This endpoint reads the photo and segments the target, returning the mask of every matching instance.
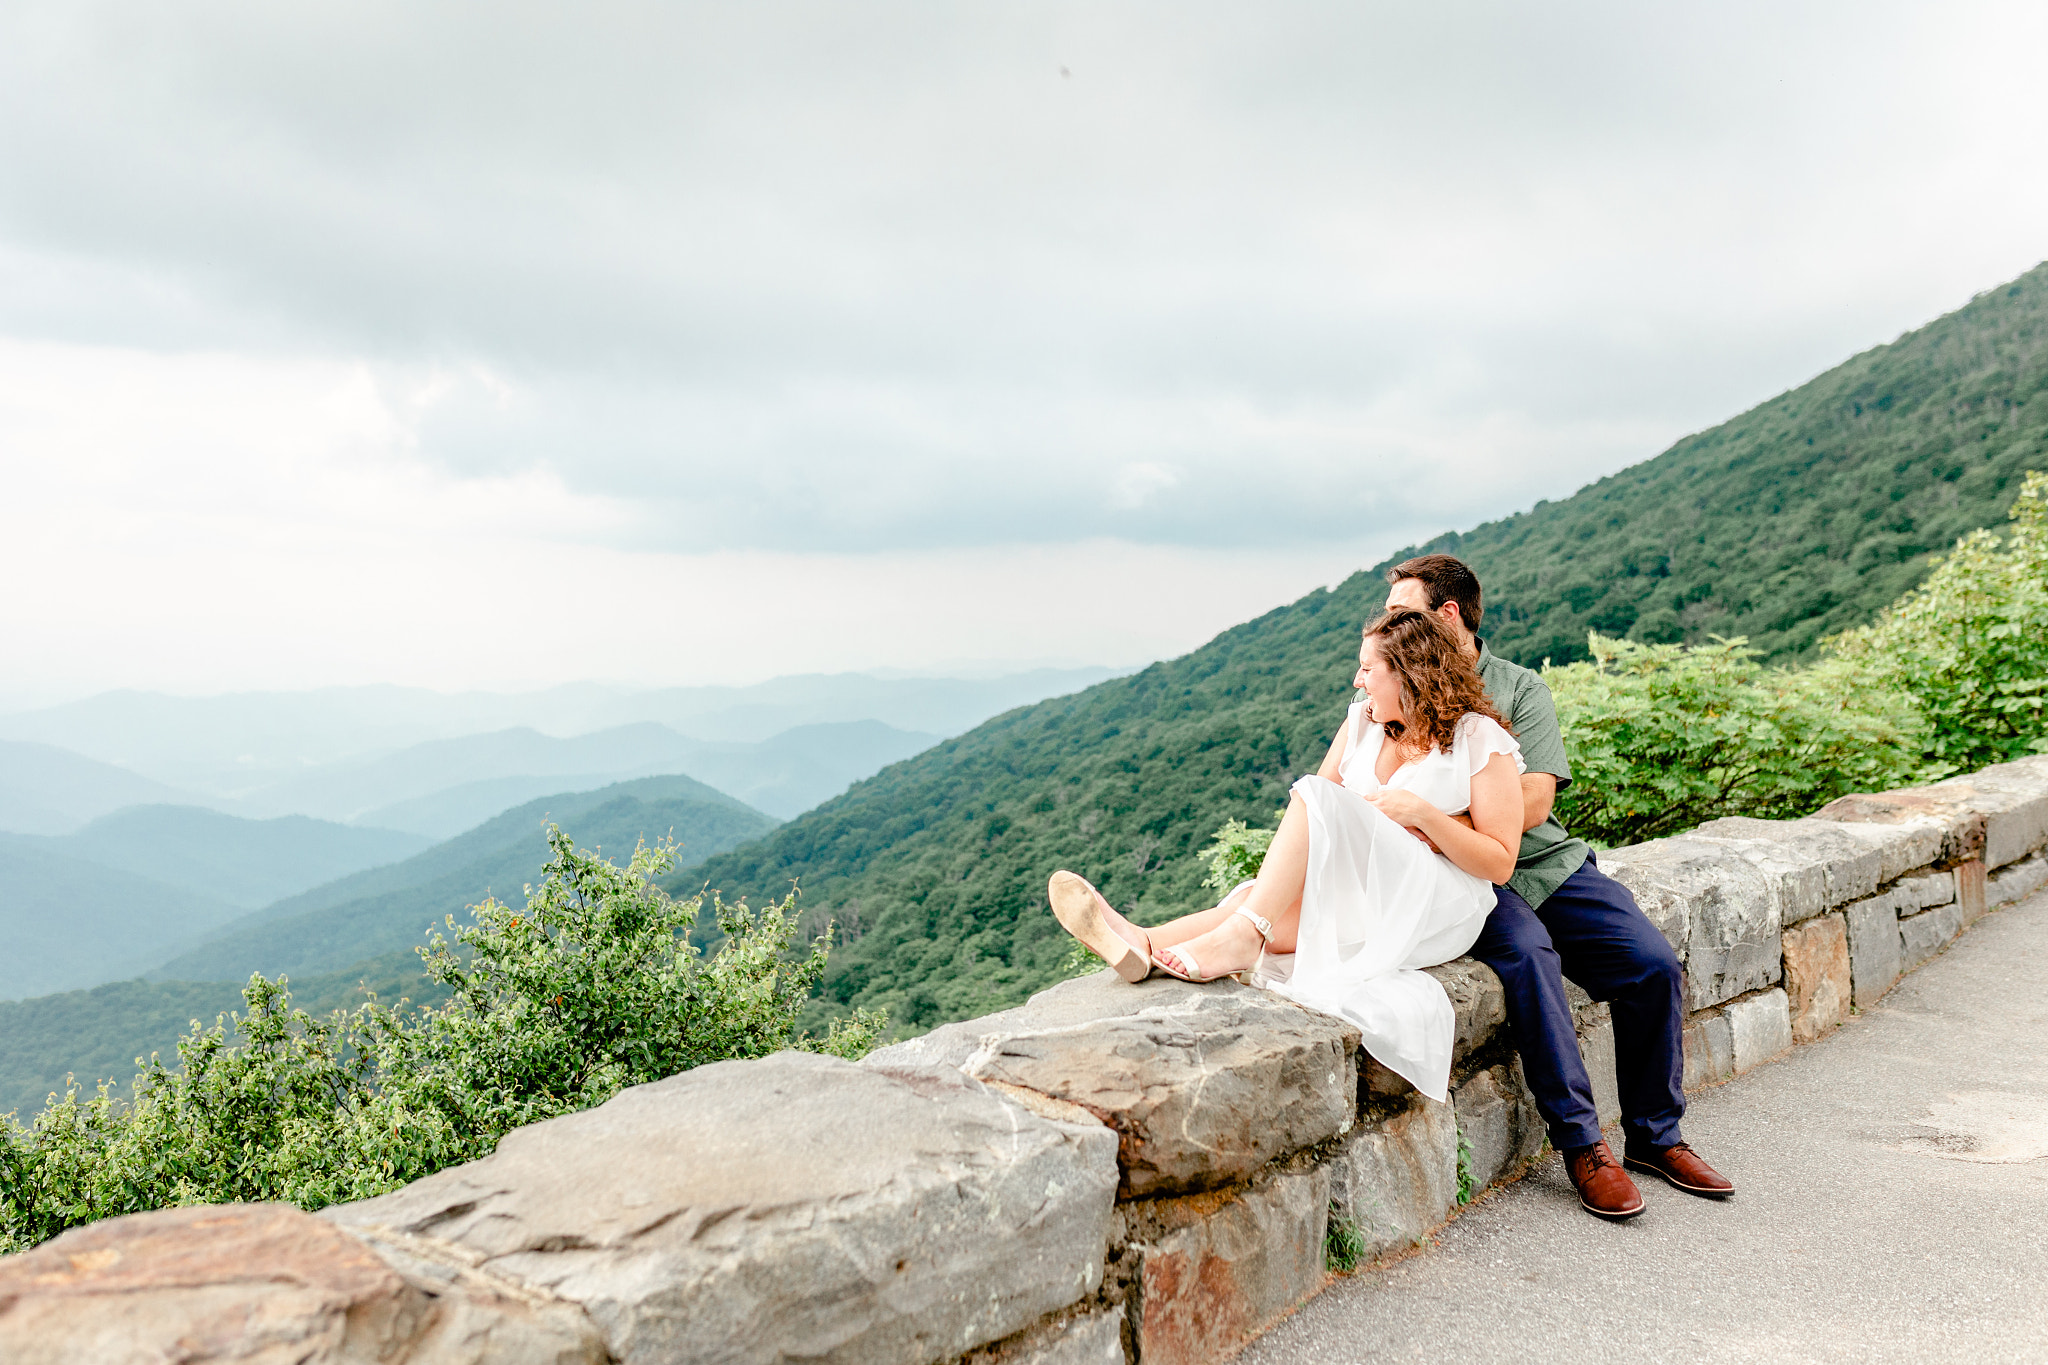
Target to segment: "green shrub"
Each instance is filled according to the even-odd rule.
[[[708,959],[688,940],[701,900],[673,900],[650,880],[670,867],[673,849],[640,847],[624,870],[581,850],[551,826],[552,858],[520,911],[487,899],[451,943],[438,931],[421,953],[429,976],[452,991],[446,1005],[409,1013],[373,1000],[321,1021],[291,1007],[287,983],[254,976],[244,994],[248,1012],[181,1039],[176,1071],[151,1057],[128,1105],[117,1102],[105,1086],[88,1099],[74,1087],[23,1129],[9,1118],[0,1134],[0,1251],[25,1248],[80,1222],[170,1205],[237,1200],[283,1200],[308,1208],[377,1194],[446,1166],[487,1154],[513,1128],[601,1103],[625,1088],[718,1060],[760,1056],[793,1046],[856,1057],[871,1045],[885,1020],[860,1012],[818,1041],[796,1033],[796,1017],[825,964],[829,931],[794,959],[794,897],[758,911],[712,902],[723,943]]]
[[[1546,669],[1575,781],[1557,797],[1557,815],[1569,830],[1599,845],[1614,846],[1661,837],[1725,815],[1796,818],[1847,792],[1880,790],[1920,775],[1923,725],[1912,698],[1855,660],[1834,659],[1803,669],[1767,669],[1740,638],[1697,647],[1613,640],[1596,634],[1589,638],[1591,661]]]
[[[1848,632],[1831,642],[1838,655],[1861,665],[1887,685],[1910,694],[1929,722],[1924,756],[1939,773],[1967,770],[2048,751],[2048,473],[2030,472],[2010,511],[2013,527],[2003,539],[1988,529],[1964,536],[1918,587],[1884,610],[1871,625]]]
[[[1282,817],[1286,814],[1284,808],[1275,815],[1276,829],[1255,828],[1243,821],[1229,819],[1212,835],[1210,843],[1198,855],[1210,870],[1199,886],[1227,893],[1242,882],[1256,877]]]

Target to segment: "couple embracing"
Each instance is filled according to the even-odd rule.
[[[1438,1103],[1447,1099],[1455,1018],[1441,984],[1421,970],[1468,953],[1494,970],[1505,987],[1508,1019],[1532,1093],[1584,1207],[1603,1218],[1629,1219],[1644,1207],[1635,1185],[1603,1139],[1564,986],[1565,975],[1611,1007],[1627,1166],[1657,1175],[1687,1193],[1723,1198],[1734,1189],[1681,1139],[1683,974],[1669,943],[1551,812],[1556,792],[1572,780],[1549,691],[1536,673],[1493,655],[1476,633],[1482,618],[1481,584],[1464,563],[1448,555],[1423,555],[1390,569],[1386,611],[1365,629],[1354,684],[1364,695],[1350,706],[1317,773],[1298,780],[1257,878],[1232,890],[1218,906],[1147,930],[1118,914],[1084,879],[1065,871],[1051,878],[1051,904],[1063,927],[1133,982],[1156,970],[1196,982],[1253,971],[1261,984],[1358,1026],[1367,1052]]]

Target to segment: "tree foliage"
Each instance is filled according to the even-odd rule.
[[[1878,790],[1910,780],[1919,771],[1921,722],[1910,696],[1875,683],[1864,671],[1838,660],[1807,668],[1771,669],[1740,639],[1697,646],[1647,645],[1592,635],[1589,661],[1546,669],[1575,780],[1557,796],[1556,812],[1568,830],[1598,845],[1611,846],[1658,838],[1725,815],[1794,819],[1847,792]]]
[[[1863,666],[1884,685],[1909,693],[1928,722],[1926,757],[1938,772],[1965,770],[2048,751],[2048,472],[2031,472],[2010,512],[2012,526],[2004,538],[1985,528],[1965,536],[1916,589],[1886,609],[1871,625],[1848,632],[1833,642],[1838,654]]]
[[[707,956],[688,938],[702,902],[673,899],[651,880],[672,865],[672,848],[641,846],[625,869],[578,848],[550,827],[551,860],[520,910],[487,899],[451,940],[439,932],[421,952],[428,974],[451,993],[443,1006],[410,1012],[372,1000],[322,1019],[292,1007],[286,982],[254,976],[244,994],[247,1011],[181,1039],[176,1069],[152,1056],[127,1103],[103,1086],[89,1098],[74,1087],[24,1128],[9,1118],[0,1139],[0,1251],[26,1247],[80,1222],[168,1205],[237,1200],[284,1200],[308,1208],[373,1195],[454,1163],[485,1155],[513,1128],[602,1103],[622,1089],[718,1060],[761,1056],[793,1045],[853,1056],[865,1050],[885,1021],[867,1014],[838,1025],[821,1041],[798,1035],[797,1016],[826,963],[826,936],[794,958],[794,897],[758,910],[712,901],[723,943]]]

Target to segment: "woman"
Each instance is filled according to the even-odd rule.
[[[1233,890],[1219,906],[1146,930],[1117,913],[1084,879],[1063,870],[1050,880],[1051,903],[1063,927],[1133,982],[1157,969],[1193,982],[1259,968],[1260,983],[1357,1025],[1370,1054],[1439,1102],[1447,1093],[1455,1015],[1440,983],[1419,969],[1456,958],[1470,948],[1494,904],[1494,888],[1512,875],[1522,830],[1519,747],[1486,697],[1474,664],[1450,629],[1432,613],[1395,609],[1366,627],[1354,683],[1367,698],[1351,705],[1317,774],[1299,780],[1256,880]]]

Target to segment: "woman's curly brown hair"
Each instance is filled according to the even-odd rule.
[[[1432,746],[1448,753],[1453,743],[1455,727],[1464,714],[1475,712],[1509,728],[1488,698],[1476,666],[1450,628],[1434,614],[1401,607],[1382,614],[1365,628],[1364,639],[1378,639],[1381,656],[1402,679],[1404,720],[1386,723],[1387,736],[1405,747],[1404,737],[1412,731],[1425,751]]]

